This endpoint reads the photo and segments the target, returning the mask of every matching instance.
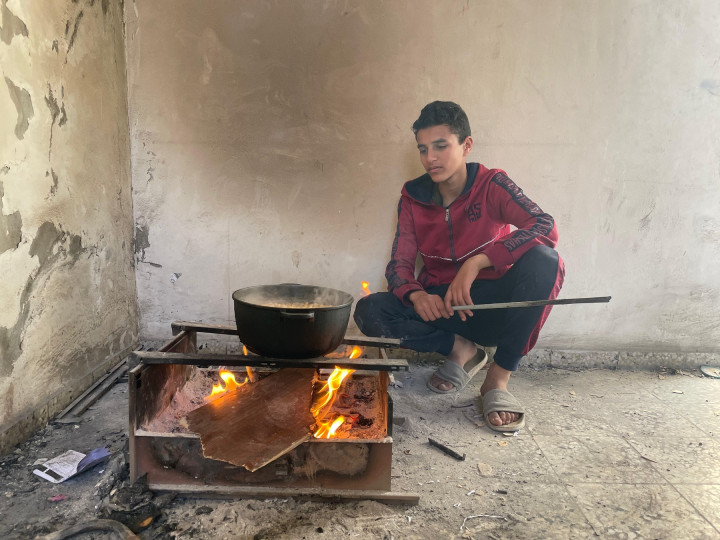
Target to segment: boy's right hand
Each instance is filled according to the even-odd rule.
[[[446,318],[450,318],[454,315],[452,310],[448,311],[444,301],[440,296],[428,294],[426,291],[415,291],[409,295],[408,299],[413,305],[415,310],[422,319],[426,322],[437,320],[442,317]]]

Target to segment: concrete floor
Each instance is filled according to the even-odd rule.
[[[376,502],[328,503],[288,500],[226,501],[179,498],[163,510],[163,516],[141,534],[141,538],[317,538],[340,537],[377,538],[720,538],[720,380],[705,378],[698,374],[596,370],[523,369],[514,376],[510,388],[528,409],[527,427],[514,437],[505,437],[478,425],[473,396],[478,395],[482,374],[462,393],[454,397],[429,394],[424,385],[434,366],[416,363],[409,372],[395,375],[402,387],[391,388],[398,422],[394,431],[393,491],[416,492],[422,497],[418,506],[387,506]],[[97,499],[93,494],[99,471],[90,471],[57,486],[31,475],[32,465],[39,458],[49,458],[69,448],[82,451],[103,443],[118,451],[123,445],[127,402],[125,388],[119,384],[86,414],[79,425],[52,425],[0,461],[0,479],[5,495],[0,497],[0,537],[27,538],[63,528],[92,517]],[[426,444],[428,436],[441,440],[467,456],[465,461],[458,462]],[[48,502],[56,494],[68,494],[66,502]]]

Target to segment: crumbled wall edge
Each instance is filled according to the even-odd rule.
[[[8,453],[18,444],[25,440],[36,431],[48,423],[56,414],[60,412],[79,396],[91,385],[131,352],[137,348],[137,344],[134,344],[117,353],[106,358],[101,365],[97,366],[94,370],[75,380],[72,386],[66,385],[37,408],[11,420],[7,426],[0,426],[0,456]]]

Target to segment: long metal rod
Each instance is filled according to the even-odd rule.
[[[571,304],[594,303],[606,303],[610,301],[611,297],[607,296],[605,297],[591,297],[581,298],[561,299],[547,300],[525,301],[498,303],[453,306],[453,310],[480,310],[491,309],[514,308],[533,307],[538,306]]]

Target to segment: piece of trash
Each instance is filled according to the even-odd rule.
[[[478,427],[484,427],[484,422],[481,415],[475,413],[475,411],[467,409],[463,411],[463,414],[467,419]]]
[[[645,456],[641,455],[640,456],[640,457],[648,461],[655,463],[657,463],[658,462],[654,460]]]
[[[603,395],[590,394],[590,397],[601,398],[602,398],[605,396]]]
[[[673,390],[672,392],[676,394],[684,394],[684,392],[679,390]]]
[[[14,495],[14,493],[12,492],[5,492],[5,496],[8,498],[12,498]]]
[[[151,516],[144,520],[139,524],[139,527],[144,528],[148,526],[153,521],[153,517]]]
[[[68,495],[60,494],[59,494],[47,499],[51,502],[59,502],[69,499]]]
[[[456,508],[461,506],[461,503],[457,502],[459,503],[454,504],[453,507],[457,507]]]
[[[34,466],[42,464],[46,462],[48,460],[45,458],[38,458],[38,459],[34,461],[32,465]]]
[[[476,493],[476,490],[472,490],[465,494],[468,496],[472,495]]]
[[[465,517],[462,524],[460,529],[461,531],[465,528],[465,524],[468,520],[473,519],[484,517],[484,518],[499,519],[506,521],[508,519],[504,516],[484,514],[480,514],[478,515],[474,515]]]
[[[518,432],[519,431],[516,431],[512,432],[504,432],[502,433],[504,437],[512,437],[517,436]]]
[[[399,381],[395,381],[391,383],[390,386],[397,388],[403,388],[403,383]]]
[[[569,394],[575,396],[576,394],[576,392],[574,391],[570,391]]]
[[[45,462],[39,467],[33,470],[33,473],[53,483],[60,483],[90,468],[106,459],[110,454],[109,450],[103,446],[90,451],[87,455],[73,450],[69,450],[62,454]]]
[[[407,518],[408,523],[411,523],[412,521],[412,517],[410,516],[406,516]]]
[[[477,466],[479,473],[484,476],[490,476],[493,474],[493,470],[491,465],[483,463],[478,463]]]
[[[406,455],[411,455],[411,451],[409,450],[405,450],[402,452]]]
[[[704,365],[700,367],[701,372],[706,376],[713,378],[720,379],[720,368],[711,366]]]
[[[176,283],[181,276],[182,276],[182,273],[179,273],[175,272],[177,273],[172,273],[170,276],[170,283],[172,284]]]
[[[508,442],[506,441],[498,441],[498,445],[501,446],[507,446],[508,444]]]
[[[658,379],[663,380],[665,380],[666,377],[664,375],[660,374],[658,375]]]

